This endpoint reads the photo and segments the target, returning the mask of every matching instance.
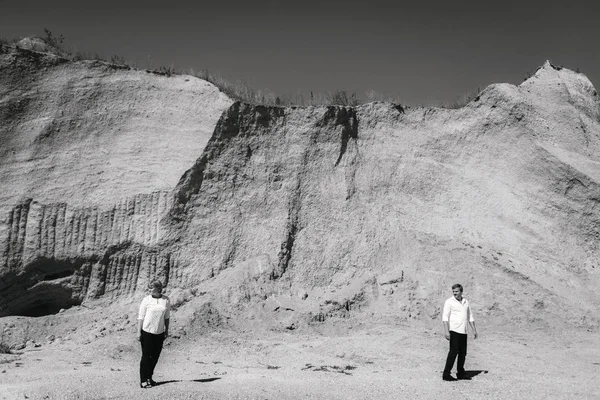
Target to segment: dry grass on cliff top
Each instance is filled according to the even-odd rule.
[[[390,96],[371,90],[366,93],[361,97],[356,92],[340,89],[324,93],[311,91],[309,96],[300,92],[292,93],[278,94],[268,89],[258,89],[246,82],[239,80],[234,83],[224,78],[220,74],[203,69],[190,68],[185,70],[178,70],[173,65],[153,67],[150,57],[147,61],[147,72],[168,76],[177,75],[191,75],[207,81],[215,85],[223,92],[233,99],[252,104],[258,104],[274,106],[309,106],[330,105],[353,106],[376,101],[383,101],[400,104],[399,97]],[[7,46],[16,46],[29,49],[34,51],[49,52],[73,61],[88,60],[94,60],[135,69],[139,68],[136,63],[126,61],[124,57],[117,55],[106,57],[93,53],[68,49],[64,44],[64,35],[55,36],[49,29],[44,29],[45,35],[41,38],[25,38],[8,40],[0,37],[0,44]],[[461,107],[468,103],[477,94],[469,93],[444,106],[451,108]]]

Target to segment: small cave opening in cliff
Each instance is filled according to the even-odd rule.
[[[30,278],[33,282],[48,281],[53,281],[72,276],[75,271],[80,268],[82,261],[78,260],[48,258],[46,257],[39,257],[29,264],[27,268],[30,272],[29,274]]]
[[[66,309],[81,304],[81,301],[72,298],[72,292],[70,289],[58,286],[48,287],[50,286],[42,285],[46,287],[39,287],[32,295],[27,303],[22,304],[19,308],[14,310],[14,315],[32,317],[38,317],[56,314],[62,309]]]
[[[38,258],[27,266],[27,273],[12,277],[12,295],[8,299],[3,315],[8,315],[34,317],[56,314],[62,309],[66,309],[81,304],[81,300],[75,292],[79,290],[71,284],[72,275],[79,269],[81,263],[77,260],[59,260],[47,258]]]

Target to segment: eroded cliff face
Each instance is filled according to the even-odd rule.
[[[222,288],[215,293],[224,308],[246,302],[251,314],[273,301],[273,309],[299,310],[317,321],[363,309],[395,317],[434,319],[440,316],[440,299],[446,298],[453,282],[462,282],[478,303],[479,313],[500,321],[560,323],[562,313],[571,324],[597,324],[598,244],[600,221],[596,209],[600,193],[598,185],[600,118],[598,95],[585,76],[547,64],[520,87],[504,84],[488,86],[473,103],[459,110],[427,109],[403,109],[390,104],[375,103],[353,108],[335,107],[292,109],[277,109],[235,104],[222,116],[204,153],[178,185],[171,217],[181,259],[189,260],[193,280],[203,287]],[[245,284],[232,283],[240,278]]]
[[[347,315],[359,309],[405,318],[438,318],[440,299],[446,298],[452,282],[463,282],[478,303],[479,312],[491,319],[526,323],[537,320],[561,323],[555,316],[565,312],[569,323],[598,324],[593,314],[599,299],[595,291],[598,283],[597,242],[600,221],[595,211],[598,195],[599,96],[585,76],[547,64],[519,88],[508,84],[492,85],[468,106],[460,110],[404,109],[380,102],[352,108],[273,109],[236,104],[224,113],[202,157],[178,185],[172,216],[181,256],[193,264],[194,280],[207,287],[220,287],[221,304],[226,307],[246,301],[252,313],[261,313],[258,304],[283,301],[288,309],[302,310],[312,321]]]
[[[439,317],[440,305],[454,282],[462,282],[489,323],[560,322],[565,314],[570,324],[597,326],[598,244],[600,221],[595,208],[600,198],[600,112],[597,92],[585,76],[547,64],[519,87],[506,84],[488,86],[472,103],[458,110],[401,107],[380,102],[356,107],[275,108],[235,103],[222,114],[206,147],[169,188],[157,184],[147,193],[134,187],[108,207],[71,205],[68,197],[45,203],[34,198],[12,204],[0,233],[5,258],[0,289],[1,315],[46,313],[69,304],[140,296],[149,280],[157,276],[165,282],[182,319],[192,326],[210,314],[215,325],[233,314],[295,330],[300,324],[353,315],[377,315],[402,319],[434,320]],[[48,299],[62,298],[47,310],[35,301],[45,293]]]
[[[54,312],[90,298],[116,296],[144,289],[149,278],[139,279],[140,274],[154,274],[154,269],[171,265],[168,256],[158,256],[153,247],[159,243],[162,233],[159,222],[171,206],[173,188],[183,174],[202,152],[220,115],[233,102],[212,84],[190,76],[163,76],[100,62],[86,61],[72,62],[51,54],[3,46],[0,52],[0,148],[0,236],[0,315],[36,315]],[[131,247],[149,249],[132,251],[122,256],[123,251]]]

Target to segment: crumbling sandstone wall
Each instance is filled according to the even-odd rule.
[[[521,86],[502,84],[489,86],[467,106],[457,110],[404,107],[377,102],[353,108],[340,106],[295,108],[263,107],[236,102],[221,115],[208,142],[171,187],[158,186],[148,194],[129,194],[122,200],[84,207],[72,206],[70,200],[43,202],[35,198],[12,204],[4,228],[0,227],[0,241],[5,257],[0,308],[4,314],[52,312],[37,308],[33,294],[46,294],[47,299],[61,299],[61,304],[107,298],[119,298],[142,291],[148,280],[159,276],[173,293],[186,289],[183,301],[192,301],[195,292],[212,298],[218,308],[264,316],[264,310],[295,310],[317,323],[332,316],[343,317],[364,309],[401,318],[439,318],[439,305],[453,283],[461,281],[476,300],[479,314],[503,322],[528,323],[542,315],[548,321],[562,321],[563,312],[573,324],[598,324],[594,313],[600,301],[594,289],[599,283],[597,238],[600,233],[600,219],[595,211],[600,192],[600,111],[597,93],[585,76],[547,64]]]
[[[479,312],[527,323],[549,313],[548,323],[561,322],[557,315],[575,308],[577,313],[567,313],[569,323],[589,323],[599,300],[594,288],[598,285],[597,237],[600,233],[600,219],[597,213],[600,131],[597,93],[586,77],[546,64],[528,83],[519,87],[504,84],[487,87],[474,102],[461,110],[407,109],[377,102],[355,108],[333,106],[285,109],[234,104],[222,117],[205,152],[177,186],[171,218],[178,234],[182,258],[190,261],[194,281],[208,281],[225,270],[253,276],[247,287],[254,287],[259,278],[243,270],[259,263],[264,283],[243,296],[251,303],[273,296],[307,294],[312,301],[311,311],[318,320],[370,304],[409,317],[439,317],[439,299],[445,298],[452,283],[460,280],[478,300]],[[560,113],[548,112],[554,102]],[[583,295],[575,299],[573,289]]]
[[[173,284],[181,280],[181,274],[169,252],[164,252],[159,243],[164,235],[161,220],[171,206],[172,193],[168,192],[157,192],[147,195],[139,195],[123,200],[107,211],[96,207],[87,209],[73,208],[65,203],[45,205],[29,200],[15,206],[8,216],[4,229],[0,232],[4,282],[0,289],[3,290],[2,308],[17,313],[36,314],[38,304],[44,309],[43,303],[57,303],[49,309],[58,309],[90,299],[108,295],[115,297],[145,290],[150,279],[160,277]],[[52,286],[63,293],[70,293],[68,301],[53,301],[51,294],[43,295],[39,291],[50,291]]]

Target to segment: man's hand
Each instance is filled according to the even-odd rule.
[[[443,321],[443,325],[444,335],[446,339],[446,340],[450,341],[450,335],[449,322],[447,321]]]
[[[141,332],[138,332],[137,335],[137,340],[141,342]]]
[[[168,337],[168,333],[166,330],[164,333],[164,339],[165,341]]]
[[[478,334],[476,328],[475,323],[474,321],[470,321],[469,323],[471,330],[473,334],[474,339],[476,339],[478,338]]]

